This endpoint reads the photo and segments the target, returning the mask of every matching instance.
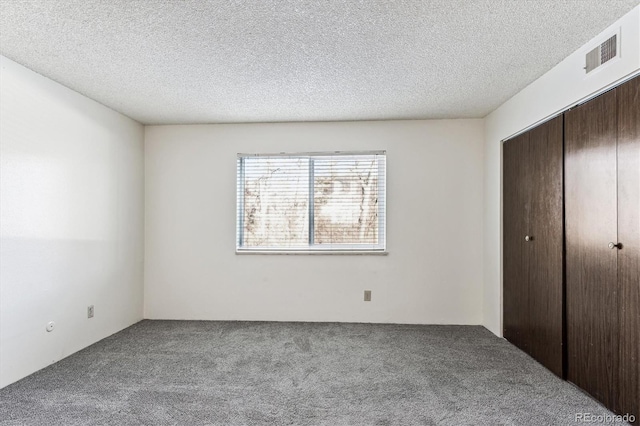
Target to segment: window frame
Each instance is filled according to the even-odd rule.
[[[387,233],[386,227],[387,219],[386,194],[387,190],[386,177],[387,173],[386,166],[386,150],[369,150],[365,151],[336,151],[314,152],[244,153],[238,153],[236,159],[236,254],[308,254],[313,255],[324,254],[333,255],[337,254],[358,255],[387,255],[386,241]],[[267,248],[246,247],[242,245],[244,234],[244,200],[245,168],[243,164],[245,158],[256,158],[254,157],[309,158],[309,198],[308,202],[309,236],[309,245],[301,248]],[[331,245],[315,244],[314,239],[314,217],[315,213],[314,204],[315,177],[314,162],[317,158],[336,156],[357,156],[378,155],[383,156],[384,160],[378,162],[378,241],[383,241],[374,247],[370,244],[337,244]]]

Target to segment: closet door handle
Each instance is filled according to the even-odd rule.
[[[528,242],[533,240],[533,237],[528,235],[524,237],[524,239],[527,243]]]
[[[622,248],[622,244],[620,243],[609,242],[608,247],[611,249],[616,249],[614,248],[620,249]]]

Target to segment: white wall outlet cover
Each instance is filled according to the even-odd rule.
[[[49,332],[53,331],[55,326],[55,322],[51,321],[47,323],[46,327],[46,331]]]

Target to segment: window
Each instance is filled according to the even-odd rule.
[[[341,152],[331,153],[255,155],[249,154],[237,154],[237,252],[339,252],[364,253],[385,251],[385,195],[386,155],[384,151],[354,153]]]

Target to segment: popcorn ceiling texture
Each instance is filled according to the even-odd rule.
[[[0,5],[0,51],[4,56],[146,124],[444,118],[483,117],[637,5],[639,0],[515,0],[320,1],[278,0],[222,1],[186,0],[182,1],[82,0],[49,1],[1,0]]]

